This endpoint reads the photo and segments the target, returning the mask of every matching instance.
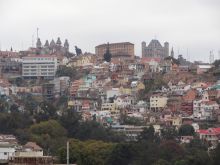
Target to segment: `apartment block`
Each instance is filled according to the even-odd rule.
[[[53,79],[56,73],[57,69],[57,57],[49,55],[30,55],[32,56],[27,56],[22,58],[22,76],[25,78],[34,78]]]

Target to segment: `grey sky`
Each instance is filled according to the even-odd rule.
[[[15,50],[25,49],[32,45],[32,35],[36,35],[36,28],[39,27],[39,34],[43,44],[46,39],[56,39],[59,35],[63,41],[68,38],[72,51],[74,45],[78,45],[84,51],[94,52],[94,46],[107,42],[116,42],[127,41],[135,43],[136,55],[141,55],[141,43],[144,39],[148,44],[152,38],[156,37],[162,43],[167,40],[174,49],[176,56],[178,51],[186,57],[187,47],[189,51],[190,60],[204,60],[208,61],[209,57],[209,51],[213,50],[217,59],[220,48],[220,0],[0,0],[0,18],[1,22],[0,29],[0,42],[2,50],[8,49],[12,46]]]

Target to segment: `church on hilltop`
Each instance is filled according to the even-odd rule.
[[[63,45],[62,46],[62,42],[60,38],[59,36],[56,42],[52,39],[50,42],[50,44],[48,40],[47,39],[44,45],[43,45],[39,37],[37,40],[36,47],[36,53],[39,54],[53,54],[57,52],[64,54],[70,53],[69,52],[69,44],[67,38],[65,41]]]
[[[162,46],[160,42],[158,40],[155,39],[151,40],[151,41],[148,46],[146,46],[146,42],[142,42],[142,57],[158,57],[162,59],[163,59],[169,56],[169,43],[167,42],[164,43],[164,46]]]

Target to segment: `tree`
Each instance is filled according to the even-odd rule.
[[[79,165],[105,165],[107,162],[108,158],[111,153],[112,150],[115,145],[115,144],[110,143],[106,143],[101,141],[90,140],[86,141],[80,141],[75,139],[71,139],[70,142],[70,163],[75,163]],[[59,149],[59,158],[61,163],[65,163],[66,161],[66,149],[67,148],[63,147]]]
[[[136,152],[134,148],[131,144],[121,143],[120,143],[116,145],[113,149],[111,153],[107,164],[112,165],[127,165],[132,163],[134,158],[135,152]]]
[[[67,109],[66,111],[65,109],[62,115],[59,120],[60,120],[61,125],[68,131],[68,137],[72,137],[70,138],[76,137],[76,135],[80,128],[80,123],[79,121],[81,120],[81,116],[76,112],[70,109]]]
[[[191,149],[198,149],[202,150],[207,151],[207,145],[202,142],[197,136],[196,138],[192,139],[189,144],[188,144],[185,146]]]
[[[52,104],[48,102],[44,101],[40,103],[39,107],[40,109],[34,116],[37,121],[37,122],[44,121],[51,119],[56,119],[57,117],[57,108]]]
[[[64,145],[65,145],[67,132],[66,131],[57,121],[53,120],[49,120],[49,121],[40,122],[40,123],[32,125],[29,130],[30,132],[30,139],[38,143],[44,150],[47,154],[52,153],[56,153],[58,149],[59,148]]]
[[[165,141],[161,143],[159,147],[160,149],[159,153],[160,153],[159,157],[165,160],[169,161],[180,160],[184,155],[184,151],[182,147],[174,141],[170,140],[166,141]]]
[[[190,164],[191,165],[210,165],[211,163],[210,157],[209,156],[207,152],[207,151],[197,149],[193,149],[190,153],[188,153],[185,159],[185,160],[187,163],[186,165]]]
[[[144,141],[153,141],[155,138],[155,131],[153,126],[151,124],[149,128],[144,128],[144,129],[141,133],[139,137],[139,140]]]
[[[177,132],[175,128],[176,127],[166,127],[162,129],[161,132],[161,138],[165,140],[175,140],[177,136]]]
[[[58,69],[56,73],[56,76],[60,77],[63,76],[67,76],[71,78],[72,79],[74,79],[77,73],[76,72],[75,68],[71,67],[63,66],[59,68]]]
[[[104,55],[104,61],[109,62],[111,62],[112,55],[111,55],[109,47],[109,42],[107,45],[106,53]]]
[[[219,143],[217,147],[212,154],[213,161],[213,165],[219,165],[220,163],[220,156],[219,158],[220,152],[220,145]]]
[[[195,132],[195,131],[192,125],[186,124],[182,125],[181,126],[179,129],[179,136],[194,136]]]
[[[161,159],[160,159],[156,162],[152,164],[154,165],[171,165],[168,161]]]

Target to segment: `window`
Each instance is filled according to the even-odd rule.
[[[4,155],[7,155],[7,152],[4,152]]]

